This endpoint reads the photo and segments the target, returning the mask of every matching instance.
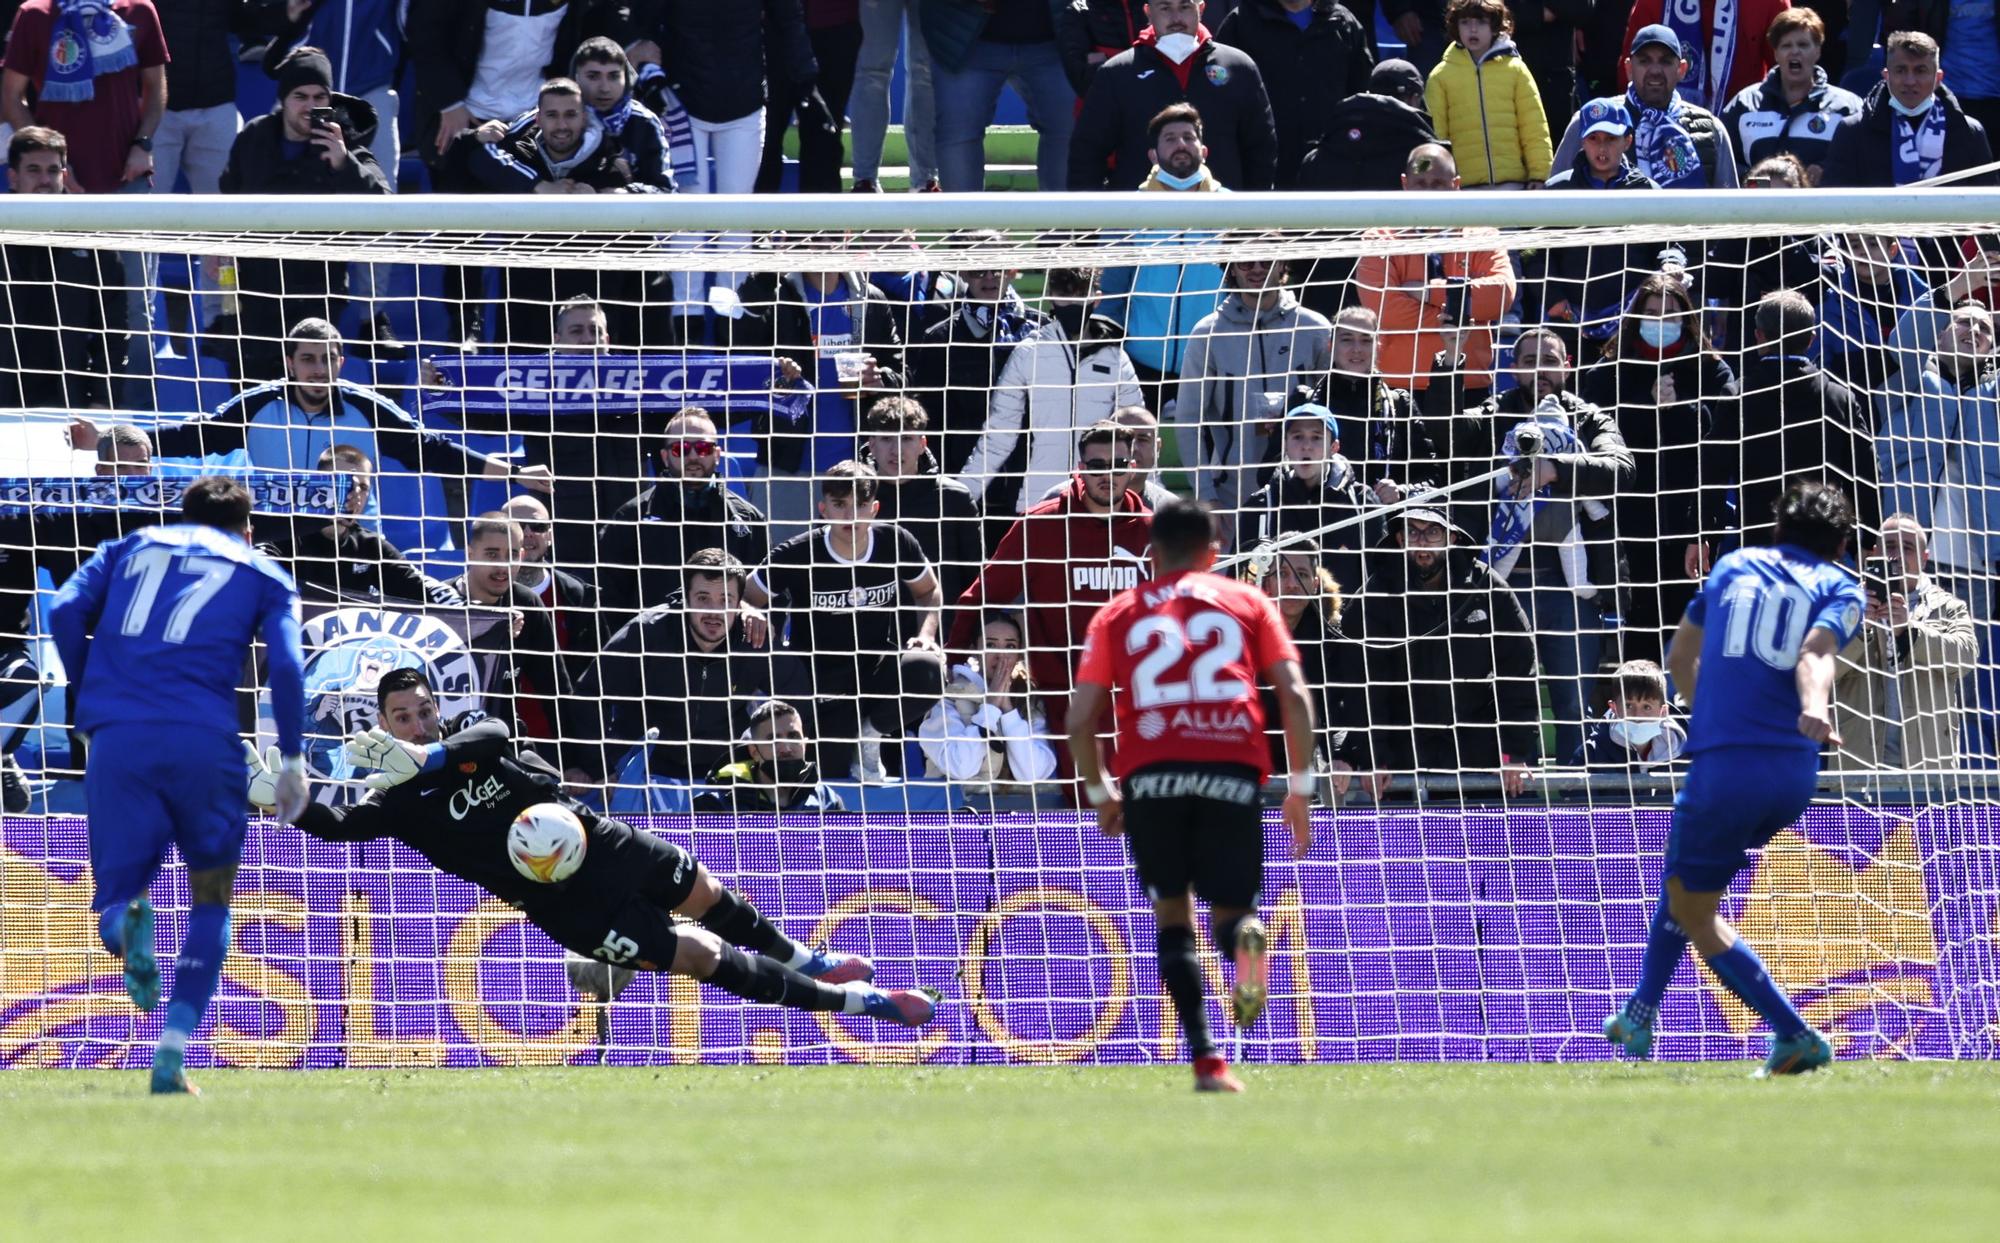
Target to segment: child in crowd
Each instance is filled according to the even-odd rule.
[[[1445,11],[1445,28],[1455,39],[1427,80],[1425,99],[1436,134],[1450,142],[1464,188],[1537,189],[1550,176],[1554,153],[1544,109],[1534,78],[1511,39],[1512,16],[1503,0],[1452,0]]]
[[[1684,727],[1669,715],[1666,675],[1659,665],[1647,659],[1624,662],[1614,673],[1615,693],[1608,702],[1605,715],[1592,725],[1572,762],[1575,766],[1597,768],[1624,768],[1648,771],[1679,760],[1685,752],[1688,740]]]

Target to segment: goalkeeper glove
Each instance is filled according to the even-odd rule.
[[[245,741],[243,745],[248,773],[248,802],[259,811],[270,815],[277,802],[276,784],[281,762],[280,749],[273,745],[264,755],[260,755],[252,743]]]
[[[248,797],[252,805],[286,823],[295,823],[303,813],[309,801],[310,795],[302,756],[283,756],[279,748],[274,745],[261,757],[247,740],[244,745],[249,782]]]
[[[434,743],[422,748],[400,741],[381,728],[358,732],[345,743],[344,755],[356,767],[377,769],[363,781],[372,790],[388,790],[442,764],[444,744]]]

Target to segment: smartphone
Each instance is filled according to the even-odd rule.
[[[1901,588],[1903,577],[1901,563],[1886,557],[1870,557],[1863,562],[1861,575],[1864,589],[1871,598],[1886,604],[1893,590]]]
[[[309,123],[311,128],[318,129],[327,128],[336,124],[336,112],[332,107],[312,108],[309,113]]]

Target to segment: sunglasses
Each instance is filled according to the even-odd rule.
[[[1087,473],[1120,473],[1130,470],[1132,463],[1129,457],[1117,457],[1115,458],[1085,458],[1080,461],[1081,469]]]
[[[547,535],[552,529],[552,522],[544,521],[523,521],[519,523],[524,531],[538,535]]]
[[[690,455],[703,456],[718,452],[720,447],[716,441],[701,439],[703,440],[681,440],[670,442],[667,450],[678,457]]]

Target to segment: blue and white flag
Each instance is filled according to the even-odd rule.
[[[489,423],[496,416],[538,418],[650,414],[673,415],[689,405],[707,410],[723,425],[759,415],[791,424],[804,418],[809,408],[810,387],[779,388],[779,360],[772,356],[585,354],[544,350],[509,354],[442,355],[432,360],[443,386],[421,389],[421,413]]]
[[[165,475],[0,479],[0,519],[119,509],[166,511],[177,516],[188,485],[198,476],[191,474]],[[349,491],[348,476],[321,471],[215,471],[233,475],[251,492],[253,513],[273,515],[331,514],[340,508]]]

